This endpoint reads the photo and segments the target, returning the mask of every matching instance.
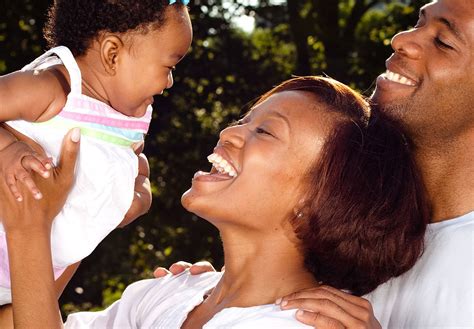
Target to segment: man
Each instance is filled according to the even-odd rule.
[[[470,0],[438,0],[421,7],[419,19],[414,29],[397,34],[392,40],[393,55],[386,61],[387,72],[378,77],[372,100],[384,111],[402,121],[414,143],[416,159],[421,170],[432,207],[432,222],[428,228],[425,252],[413,269],[381,286],[367,297],[373,306],[376,316],[383,328],[474,327],[474,60],[474,2]],[[288,297],[286,307],[305,308],[314,311],[302,313],[302,321],[320,328],[329,324],[335,327],[352,325],[377,326],[368,303],[360,299],[330,290],[320,289],[313,292],[304,292]]]
[[[329,287],[324,287],[296,293],[277,301],[283,309],[296,308],[307,310],[296,313],[299,320],[319,328],[378,328],[381,324],[383,328],[419,328],[474,327],[474,4],[473,0],[437,0],[421,8],[419,19],[414,29],[397,34],[392,40],[393,55],[386,61],[387,72],[378,77],[372,101],[384,111],[401,120],[414,143],[416,159],[421,170],[432,207],[432,219],[427,231],[425,252],[414,268],[407,273],[379,287],[365,299],[352,296]],[[174,272],[180,271],[184,266],[177,264],[170,269]],[[203,265],[192,269],[194,273],[201,271]],[[164,272],[161,268],[156,275],[160,276]]]

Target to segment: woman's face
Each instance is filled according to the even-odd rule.
[[[210,173],[197,172],[192,181],[192,187],[182,196],[182,204],[188,210],[206,219],[221,229],[221,223],[232,223],[252,229],[265,230],[276,228],[294,212],[304,195],[305,189],[306,174],[318,158],[326,137],[332,126],[331,116],[310,93],[296,91],[284,91],[273,95],[253,108],[236,126],[229,127],[221,131],[219,140],[210,159],[213,167]]]

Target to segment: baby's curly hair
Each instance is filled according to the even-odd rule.
[[[44,36],[50,48],[61,45],[68,47],[75,56],[84,55],[91,42],[100,32],[105,31],[115,33],[123,33],[129,31],[141,31],[146,32],[148,28],[158,29],[165,23],[165,11],[169,4],[169,0],[136,0],[132,1],[126,0],[55,0],[48,12],[48,18],[44,30]],[[174,6],[183,4],[178,1]]]

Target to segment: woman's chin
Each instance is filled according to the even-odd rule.
[[[202,196],[198,195],[193,189],[192,187],[186,191],[182,196],[181,199],[181,203],[184,208],[188,211],[202,217],[202,214],[206,212],[206,208],[209,208],[209,203],[204,200],[203,200]]]

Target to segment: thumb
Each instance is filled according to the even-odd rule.
[[[67,175],[71,177],[74,175],[75,166],[80,146],[80,141],[81,133],[80,128],[73,128],[64,137],[62,145],[59,159],[58,168]]]

